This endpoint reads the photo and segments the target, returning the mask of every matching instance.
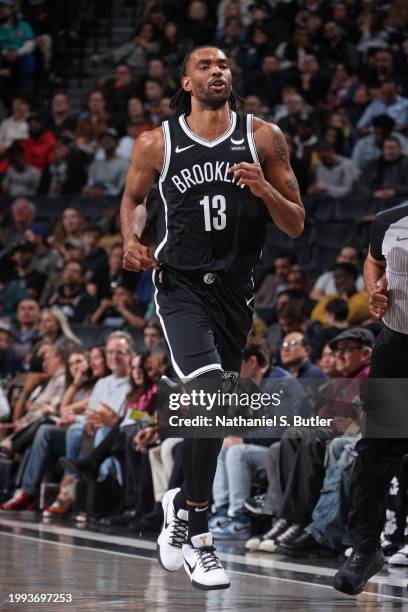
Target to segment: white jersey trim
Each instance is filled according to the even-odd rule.
[[[164,139],[164,155],[162,171],[160,176],[160,180],[163,181],[165,180],[168,170],[170,162],[171,154],[171,142],[169,124],[167,120],[162,123],[162,127]]]
[[[163,166],[161,174],[159,180],[159,191],[163,202],[165,213],[165,234],[163,239],[154,252],[154,256],[157,260],[157,258],[161,250],[166,243],[168,238],[168,212],[167,203],[164,196],[162,186],[167,174],[170,163],[171,155],[171,142],[169,124],[167,120],[162,123],[162,127],[164,139],[164,155]]]
[[[199,144],[211,148],[219,144],[227,139],[233,132],[235,130],[237,118],[235,112],[231,110],[230,117],[230,123],[229,127],[226,132],[225,132],[217,138],[215,140],[209,141],[199,136],[192,131],[189,127],[185,119],[185,115],[181,115],[179,118],[179,122],[181,127],[188,137]]]
[[[155,289],[154,294],[154,298],[156,306],[156,312],[161,324],[167,344],[169,348],[170,356],[173,367],[177,375],[180,379],[184,380],[184,375],[180,368],[176,362],[174,356],[163,319],[161,315],[157,297],[158,289],[155,281],[156,277],[157,270],[154,270],[152,278]]]
[[[248,114],[247,117],[247,137],[249,148],[251,152],[254,162],[260,165],[260,161],[258,155],[254,138],[253,133],[253,114]]]
[[[166,243],[168,238],[168,209],[166,200],[164,196],[162,187],[163,183],[163,181],[160,177],[159,184],[159,191],[164,205],[165,215],[165,234],[163,239],[157,247],[154,253],[154,257],[157,259],[160,252],[163,247]]]

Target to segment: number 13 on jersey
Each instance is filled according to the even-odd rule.
[[[200,205],[204,207],[204,215],[205,231],[209,232],[213,229],[218,230],[223,230],[226,226],[226,201],[224,195],[214,195],[210,202],[210,197],[206,196],[200,201]]]

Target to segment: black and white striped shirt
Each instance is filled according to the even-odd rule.
[[[386,262],[386,274],[388,281],[389,304],[383,320],[387,327],[395,331],[408,334],[408,200],[398,206],[378,214],[372,225],[371,231],[370,250],[372,257],[377,260]]]

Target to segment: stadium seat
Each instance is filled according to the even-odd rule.
[[[332,248],[336,248],[338,249],[345,245],[353,245],[356,234],[356,226],[352,223],[328,222],[326,223],[316,223],[315,244],[319,247]]]

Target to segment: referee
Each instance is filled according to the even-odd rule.
[[[370,311],[375,318],[383,320],[384,326],[373,349],[369,379],[408,378],[408,200],[402,204],[377,215],[372,225],[369,252],[364,265],[364,278],[369,297]],[[358,455],[352,472],[351,493],[351,511],[349,515],[349,527],[354,551],[334,577],[333,588],[350,595],[355,595],[363,591],[367,581],[382,568],[385,561],[380,542],[380,537],[385,520],[386,502],[391,481],[408,449],[408,438],[381,438],[369,437],[369,419],[363,437],[357,444]],[[381,402],[373,401],[373,391],[369,389],[367,416],[380,412],[384,418],[394,408],[391,394],[382,391],[381,396],[389,400],[379,411],[375,407]],[[376,387],[381,390],[382,382]]]

